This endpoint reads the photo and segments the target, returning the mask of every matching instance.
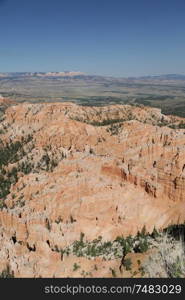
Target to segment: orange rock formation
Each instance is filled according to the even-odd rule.
[[[10,170],[23,162],[28,162],[32,164],[32,170],[27,174],[19,171],[17,183],[11,185],[10,192],[6,197],[5,207],[0,210],[0,268],[3,269],[8,262],[17,277],[36,277],[41,276],[52,277],[81,276],[78,272],[73,275],[72,264],[77,261],[75,257],[62,256],[55,249],[61,249],[71,244],[79,238],[81,231],[89,241],[101,236],[106,240],[112,240],[121,235],[135,234],[145,225],[148,231],[152,231],[154,227],[163,228],[172,223],[184,222],[185,216],[185,129],[174,130],[166,126],[157,126],[162,123],[171,124],[185,123],[185,119],[162,115],[160,109],[116,105],[107,107],[82,107],[69,103],[56,103],[54,104],[26,104],[11,106],[6,110],[4,119],[0,124],[0,129],[6,128],[6,132],[0,135],[2,148],[7,142],[21,140],[21,137],[32,136],[32,140],[24,146],[25,155],[16,162],[10,163],[5,170]],[[101,270],[92,272],[92,265],[100,264],[99,257],[91,261],[84,258],[78,258],[78,262],[93,273],[93,276],[110,276],[109,271],[105,271],[118,262],[113,261],[101,263]],[[52,168],[45,166],[43,156],[48,157],[53,164]],[[101,126],[101,122],[107,124],[116,119],[117,123]]]

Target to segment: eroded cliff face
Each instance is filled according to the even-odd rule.
[[[111,267],[119,265],[119,260],[113,259],[109,261],[103,260],[99,257],[95,257],[91,260],[73,255],[62,255],[62,250],[80,238],[81,232],[89,242],[101,236],[104,241],[110,241],[121,235],[126,236],[135,234],[145,225],[148,231],[152,231],[154,227],[163,228],[172,223],[184,222],[185,216],[185,129],[175,130],[163,125],[169,125],[185,123],[185,119],[162,115],[159,109],[124,106],[119,105],[100,108],[81,107],[70,103],[56,103],[54,104],[25,104],[12,106],[7,109],[0,125],[1,158],[0,165],[0,193],[1,199],[0,222],[0,268],[3,269],[8,262],[16,277],[50,277],[83,276],[82,268],[92,276],[111,276]],[[82,267],[74,273],[73,266],[77,261]],[[93,267],[98,263],[99,269]]]

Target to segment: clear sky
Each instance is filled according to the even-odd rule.
[[[150,75],[170,73],[185,73],[185,0],[64,0],[0,0],[0,72],[27,71],[62,71],[67,70],[80,71],[90,74],[121,76],[129,76]]]

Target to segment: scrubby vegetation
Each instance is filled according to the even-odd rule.
[[[175,225],[168,228],[161,234],[157,238],[153,244],[154,250],[153,254],[145,262],[142,267],[146,277],[156,277],[179,278],[185,278],[185,246],[184,241],[185,225]]]
[[[0,274],[0,278],[14,278],[14,272],[12,271],[11,270],[9,265],[7,265],[6,269],[3,270]]]
[[[116,124],[111,124],[111,126],[107,128],[107,131],[112,135],[117,135],[121,132],[122,126],[123,123],[120,123]]]
[[[132,263],[130,258],[127,258],[129,259],[125,259],[123,262],[123,265],[127,271],[130,271],[132,266]]]
[[[28,143],[32,140],[32,136],[29,135],[27,138],[22,138],[21,141],[17,141],[13,142],[11,141],[5,145],[4,145],[2,140],[0,141],[1,145],[3,145],[0,149],[0,169],[3,165],[5,166],[9,164],[9,163],[13,163],[17,161],[23,157],[26,154],[24,150],[24,145]]]
[[[11,185],[16,183],[18,180],[18,172],[21,171],[26,174],[29,172],[30,166],[28,162],[24,164],[19,165],[19,163],[17,167],[9,168],[7,171],[6,167],[10,164],[16,163],[17,162],[25,156],[26,154],[24,147],[27,144],[31,141],[33,137],[29,134],[26,138],[22,138],[21,141],[11,142],[4,145],[2,140],[1,142],[0,140],[2,147],[1,145],[0,152],[0,199],[3,199],[10,193],[10,189]],[[2,200],[1,201],[0,207],[2,208],[4,205]]]
[[[34,147],[33,136],[29,135],[22,138],[14,142],[11,139],[9,143],[4,143],[1,139],[0,142],[0,201],[0,209],[6,206],[5,201],[6,197],[10,192],[11,186],[17,183],[19,177],[19,173],[22,173],[26,175],[30,174],[32,172],[39,172],[40,170],[44,170],[51,173],[58,164],[58,161],[53,156],[51,152],[49,155],[47,149],[44,150],[44,153],[40,160],[37,163],[32,160],[30,154]],[[18,201],[18,202],[22,207],[25,201]],[[61,159],[65,158],[61,154]]]
[[[71,119],[81,122],[82,122],[95,126],[104,126],[111,125],[113,124],[122,122],[127,121],[132,119],[132,117],[128,118],[130,117],[126,118],[118,118],[110,119],[108,118],[101,121],[93,121],[87,120],[80,118],[76,117]]]
[[[149,239],[150,235],[146,233],[145,228],[135,236],[129,236],[125,238],[123,237],[118,237],[113,241],[103,241],[101,235],[96,239],[92,241],[86,241],[83,233],[81,233],[80,239],[76,241],[71,245],[61,250],[63,254],[68,254],[66,255],[72,254],[78,257],[82,257],[83,256],[89,258],[97,257],[101,257],[106,260],[114,259],[118,258],[122,258],[123,253],[127,254],[131,252],[137,253],[141,253],[146,252],[149,248],[151,243]]]
[[[95,126],[105,126],[113,124],[122,122],[126,121],[126,120],[122,118],[121,119],[117,118],[119,119],[105,119],[102,121],[101,122],[97,121],[87,122],[87,123],[92,125]]]
[[[169,125],[170,128],[175,129],[185,129],[185,123],[181,122],[182,123]]]
[[[154,228],[153,232],[149,235],[144,226],[141,232],[138,232],[136,236],[118,237],[112,241],[103,241],[102,237],[100,236],[96,239],[92,241],[87,241],[84,234],[81,232],[80,238],[71,245],[61,250],[57,249],[57,251],[67,255],[67,256],[71,254],[80,257],[85,257],[88,259],[93,259],[96,257],[100,257],[104,260],[109,260],[120,259],[121,264],[119,270],[118,269],[110,268],[112,277],[119,277],[118,270],[122,273],[123,269],[130,272],[133,277],[138,274],[142,277],[163,277],[176,278],[185,277],[185,250],[184,239],[185,225],[173,225],[175,226],[170,226],[166,229],[162,231],[158,231]],[[142,261],[138,260],[138,271],[133,271],[132,259],[126,255],[130,253],[147,253],[146,260]],[[73,268],[74,271],[80,268],[75,264]],[[95,270],[97,270],[97,266],[95,264]]]
[[[51,158],[50,157],[47,151],[42,157],[40,161],[37,165],[37,167],[43,169],[41,170],[46,170],[47,172],[51,171],[51,173],[54,169],[58,164],[58,163],[55,159]]]
[[[76,263],[74,263],[73,267],[73,271],[75,271],[79,269],[80,267],[81,266]]]

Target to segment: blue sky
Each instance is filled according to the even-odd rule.
[[[90,74],[121,76],[134,76],[171,73],[185,73],[185,0],[90,0],[31,0],[0,0],[0,72],[23,71],[60,71],[69,70],[80,71]]]

